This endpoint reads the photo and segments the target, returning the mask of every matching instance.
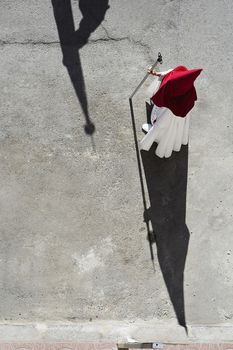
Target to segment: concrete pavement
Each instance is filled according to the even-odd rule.
[[[212,325],[232,330],[233,314],[232,292],[233,284],[232,188],[233,178],[232,66],[232,4],[231,0],[166,1],[138,0],[109,1],[109,7],[96,14],[96,29],[88,28],[88,21],[76,35],[83,12],[88,19],[88,9],[81,9],[78,1],[72,1],[73,20],[66,3],[25,0],[21,2],[2,0],[0,18],[1,83],[0,176],[1,219],[0,224],[0,311],[4,337],[6,327],[21,324],[30,327],[36,322],[88,323],[103,322],[145,322],[152,325],[162,323],[176,325],[177,319],[185,319],[188,326],[202,325],[207,328]],[[204,68],[196,84],[199,99],[192,113],[189,150],[171,160],[165,167],[175,176],[187,165],[187,201],[181,202],[186,215],[188,242],[183,253],[179,241],[173,244],[173,238],[182,237],[181,230],[169,240],[169,230],[166,231],[167,254],[157,256],[155,243],[155,273],[152,268],[145,228],[128,102],[128,97],[143,76],[147,66],[156,59],[158,50],[162,52],[164,62],[161,70],[183,64],[190,68]],[[142,137],[140,127],[145,118],[143,97],[139,94],[135,107],[137,118],[138,136]],[[75,39],[71,50],[66,50],[69,31]],[[161,172],[157,193],[164,189],[163,177],[166,173]],[[94,124],[92,136],[85,133],[84,125]],[[59,26],[63,29],[63,47],[58,36]],[[175,209],[177,196],[171,204]],[[159,163],[159,169],[164,169],[164,163]],[[57,16],[53,6],[57,6]]]

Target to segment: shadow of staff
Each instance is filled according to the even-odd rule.
[[[72,11],[71,0],[51,0],[52,4],[60,42],[61,48],[63,55],[63,63],[66,67],[84,115],[86,123],[84,127],[86,134],[91,135],[95,132],[95,126],[89,115],[87,97],[84,77],[79,53],[79,49],[83,47],[88,41],[89,36],[94,32],[104,19],[107,9],[109,8],[108,3],[109,0],[79,0],[79,7],[83,17],[80,23],[79,28],[76,32]]]
[[[187,181],[188,159],[188,146],[182,146],[181,152],[173,152],[172,156],[168,159],[160,158],[155,155],[156,144],[154,143],[149,151],[141,151],[141,154],[147,185],[150,203],[150,207],[146,214],[151,223],[153,229],[157,250],[157,254],[159,263],[169,295],[175,311],[179,324],[184,327],[187,333],[184,299],[184,271],[190,235],[185,222],[186,210],[186,197]]]

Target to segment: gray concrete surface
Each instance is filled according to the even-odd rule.
[[[232,288],[233,284],[232,186],[233,182],[233,121],[232,117],[233,49],[232,33],[233,29],[232,4],[230,0],[165,1],[159,0],[111,0],[105,18],[79,52],[86,90],[90,117],[96,128],[92,138],[84,132],[85,118],[66,68],[62,63],[62,54],[51,2],[47,0],[36,1],[1,0],[0,23],[1,118],[0,139],[0,213],[0,307],[1,323],[47,321],[77,322],[101,320],[118,321],[177,321],[156,255],[154,273],[152,268],[146,235],[128,102],[128,97],[144,74],[146,67],[154,61],[158,51],[162,51],[164,62],[161,70],[182,64],[190,68],[204,68],[196,84],[199,99],[192,113],[189,148],[186,222],[190,236],[184,275],[184,293],[186,320],[188,325],[233,324]],[[141,138],[140,126],[145,116],[143,99],[138,99],[136,105],[138,134]],[[76,30],[82,17],[77,0],[72,2]]]

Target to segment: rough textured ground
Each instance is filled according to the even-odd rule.
[[[164,0],[111,0],[105,18],[89,39],[89,43],[74,52],[74,58],[79,57],[74,74],[83,74],[90,117],[96,128],[92,138],[84,132],[85,118],[66,68],[62,62],[62,54],[51,2],[47,0],[1,0],[0,23],[0,69],[1,73],[0,182],[0,313],[2,322],[46,321],[133,320],[169,320],[177,318],[172,305],[177,297],[176,291],[170,300],[157,257],[155,244],[155,273],[152,268],[146,235],[128,103],[128,97],[144,74],[146,67],[156,59],[158,50],[162,52],[164,62],[161,70],[181,64],[194,68],[204,69],[196,84],[199,100],[192,112],[188,166],[186,221],[190,236],[184,273],[184,297],[187,324],[231,324],[233,317],[232,291],[233,285],[233,237],[232,233],[233,136],[232,102],[233,64],[232,53],[233,5],[231,0],[168,1]],[[140,125],[145,116],[144,102],[138,100],[136,106],[138,132],[141,138]],[[72,1],[76,30],[82,17],[78,1]],[[173,273],[167,275],[170,285]],[[171,268],[176,270],[176,260]]]

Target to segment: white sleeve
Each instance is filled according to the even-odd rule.
[[[150,84],[147,88],[145,92],[146,94],[146,98],[150,99],[155,93],[159,87],[159,86],[161,82],[158,78],[157,76],[155,77],[154,78]]]
[[[169,69],[169,70],[161,72],[157,72],[162,76],[163,76],[172,71],[174,69]]]

